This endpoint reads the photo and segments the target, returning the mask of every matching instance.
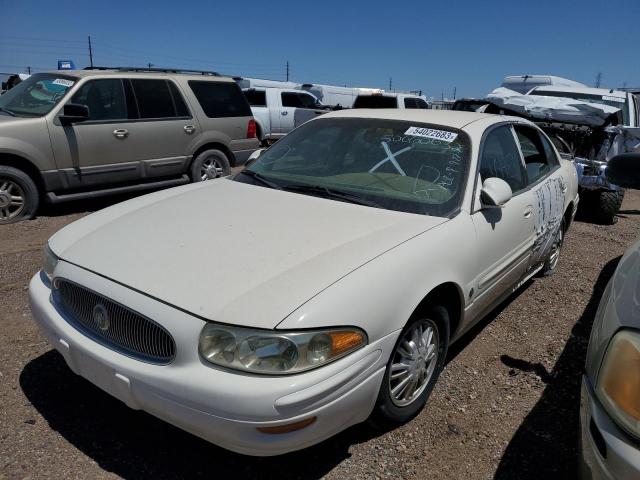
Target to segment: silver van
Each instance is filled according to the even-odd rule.
[[[236,82],[211,72],[192,72],[122,68],[40,73],[33,75],[0,97],[0,225],[33,217],[41,200],[57,202],[153,188],[166,187],[228,175],[232,166],[242,164],[260,146],[256,136],[256,126],[248,103]]]

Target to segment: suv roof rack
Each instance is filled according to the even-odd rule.
[[[114,67],[95,66],[91,67],[85,67],[84,70],[113,70],[127,72],[125,71],[134,72],[150,72],[163,73],[186,74],[194,74],[214,76],[220,76],[220,73],[213,71],[209,71],[175,68],[157,68],[135,67]]]

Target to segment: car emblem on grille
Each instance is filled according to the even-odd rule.
[[[95,322],[100,329],[100,330],[105,331],[109,329],[110,324],[110,320],[109,315],[106,308],[103,304],[97,304],[93,309],[93,318]]]

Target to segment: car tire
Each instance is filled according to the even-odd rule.
[[[441,306],[435,306],[413,317],[403,329],[390,356],[385,372],[375,407],[368,422],[377,428],[385,430],[398,426],[410,420],[420,412],[426,403],[443,368],[448,348],[449,336],[449,315],[447,309]],[[421,327],[423,332],[422,338],[426,344],[410,345],[409,339],[414,338],[414,332]],[[418,381],[415,386],[401,387],[401,383],[413,375],[417,375]],[[433,336],[430,344],[428,339],[427,328],[432,329]],[[430,350],[435,353],[431,363],[423,361],[430,356]],[[410,364],[412,368],[397,368],[401,364]],[[420,374],[424,370],[424,383],[420,383]],[[412,378],[407,384],[415,383]],[[407,393],[413,387],[413,394]],[[429,345],[434,345],[433,349],[429,350]],[[409,354],[413,355],[413,359],[409,359]]]
[[[212,179],[220,178],[231,174],[231,169],[229,159],[225,153],[216,149],[210,149],[202,152],[193,160],[190,170],[190,177],[192,182],[199,182]]]
[[[35,214],[39,205],[40,197],[38,189],[32,178],[24,172],[13,167],[0,165],[0,224],[8,224],[32,218]]]
[[[596,220],[603,224],[610,225],[616,223],[617,219],[617,215],[621,207],[624,197],[624,190],[621,189],[616,191],[603,191],[595,192],[594,204],[595,203],[593,212]]]
[[[566,224],[564,218],[561,222],[552,247],[550,252],[540,272],[540,276],[544,277],[552,275],[557,269],[560,254],[563,243],[566,230]]]

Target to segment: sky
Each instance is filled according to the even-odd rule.
[[[602,87],[640,87],[640,0],[522,1],[447,1],[431,2],[323,1],[305,2],[199,1],[110,2],[51,0],[0,0],[0,72],[23,72],[28,65],[35,71],[57,68],[58,59],[72,59],[79,68],[89,65],[87,37],[91,35],[94,65],[176,67],[219,71],[225,74],[284,80],[288,60],[291,81],[381,88],[399,90],[421,90],[429,97],[452,97],[455,89],[457,98],[483,96],[498,86],[505,75],[534,74],[558,75],[593,85],[600,71]]]

